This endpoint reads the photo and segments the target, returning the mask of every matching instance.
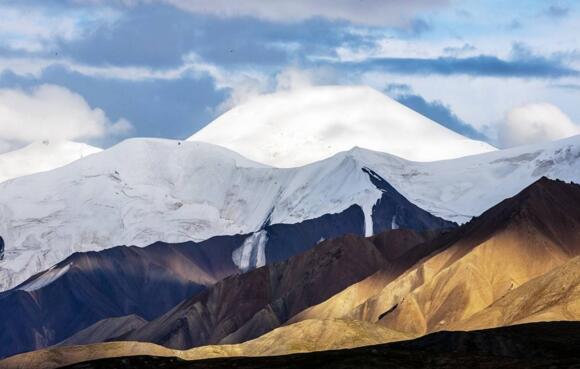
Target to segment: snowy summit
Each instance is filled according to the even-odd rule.
[[[36,173],[48,171],[63,166],[81,158],[101,151],[101,149],[82,143],[62,140],[56,141],[51,141],[47,140],[35,142],[17,150],[11,151],[6,153],[0,154],[0,183],[15,178]]]
[[[343,151],[358,147],[389,153],[411,161],[431,161],[455,158],[492,151],[494,147],[486,143],[469,139],[448,129],[408,108],[380,92],[369,87],[324,86],[320,87],[311,87],[259,96],[227,112],[189,138],[189,140],[213,143],[233,150],[252,160],[277,167],[295,167],[321,160]]]

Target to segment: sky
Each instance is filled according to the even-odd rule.
[[[232,107],[260,94],[314,85],[370,85],[445,126],[464,135],[504,148],[580,134],[580,5],[578,1],[420,0],[297,0],[289,1],[249,0],[0,0],[0,154],[37,140],[66,139],[107,147],[131,136],[185,139]]]

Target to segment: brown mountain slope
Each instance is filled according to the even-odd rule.
[[[450,323],[466,319],[490,305],[513,289],[534,278],[546,273],[580,253],[580,186],[542,179],[516,196],[501,203],[484,214],[474,222],[477,232],[467,234],[458,242],[422,263],[401,278],[385,288],[377,301],[385,298],[390,304],[375,304],[375,313],[381,324],[396,330],[421,334],[445,328]],[[394,298],[393,292],[412,284],[409,279],[421,282],[400,299]],[[367,316],[363,305],[354,310],[351,316],[356,317]],[[490,235],[484,239],[479,237],[485,234]]]
[[[323,319],[334,318],[344,318],[377,322],[391,329],[416,334],[422,334],[448,327],[451,323],[464,320],[484,309],[514,289],[528,281],[544,274],[561,265],[580,253],[580,186],[543,178],[512,198],[505,200],[469,223],[445,236],[446,245],[438,252],[418,263],[394,280],[379,272],[348,288],[322,303],[306,310],[289,320],[293,322],[311,318]]]
[[[98,252],[75,253],[50,269],[38,274],[11,290],[0,293],[0,357],[54,345],[104,319],[135,314],[149,321],[168,311],[180,302],[239,270],[230,257],[232,252],[244,242],[247,235],[215,237],[199,243],[189,242],[178,244],[170,244],[159,242],[144,248],[119,246]]]
[[[79,363],[77,354],[70,352],[60,354],[46,350],[16,356],[1,362],[2,369],[54,369],[57,363],[70,364],[69,369],[155,369],[159,368],[176,369],[224,369],[228,368],[255,369],[323,368],[344,369],[351,368],[370,369],[390,367],[415,369],[420,368],[452,369],[465,367],[490,369],[539,368],[576,368],[580,359],[577,348],[580,343],[580,322],[551,322],[519,325],[471,332],[437,332],[417,339],[359,348],[295,354],[279,356],[213,358],[206,360],[186,361],[178,357],[196,350],[181,352],[169,350],[156,345],[141,343],[110,343],[79,347],[79,351],[88,361]],[[122,346],[130,356],[118,357]],[[149,349],[150,355],[138,354]],[[53,361],[58,357],[61,361]]]
[[[329,319],[331,320],[307,320],[294,324],[278,328],[256,339],[239,344],[228,345],[205,346],[183,351],[169,349],[154,344],[137,342],[114,342],[77,346],[56,347],[22,354],[0,361],[0,367],[4,369],[53,369],[85,361],[119,357],[146,355],[172,357],[176,357],[186,360],[196,360],[210,358],[240,356],[267,356],[359,347],[388,342],[398,341],[411,338],[411,336],[382,327],[378,325],[366,322],[347,320]]]
[[[79,346],[56,347],[29,352],[12,356],[6,359],[0,360],[0,368],[5,369],[54,369],[80,362],[108,358],[112,358],[126,356],[150,355],[160,357],[179,357],[179,352],[155,344],[138,342],[109,342]]]
[[[160,356],[173,356],[188,360],[195,360],[220,357],[285,355],[295,353],[351,348],[409,339],[413,337],[371,323],[358,321],[337,319],[317,320],[310,319],[278,328],[256,339],[236,345],[205,346],[184,351],[165,349],[157,345],[129,342],[109,343],[79,347],[67,347],[44,350],[17,356],[0,363],[0,367],[8,369],[51,369],[84,361],[123,356],[151,355]],[[474,330],[486,327],[496,327],[537,321],[564,320],[580,320],[580,255],[544,275],[531,280],[507,294],[490,306],[467,319],[448,325],[445,329],[456,330]]]
[[[207,346],[190,349],[182,357],[191,360],[205,358],[233,356],[260,356],[283,355],[296,353],[360,347],[387,342],[391,342],[409,339],[411,336],[385,328],[375,324],[359,321],[334,319],[326,320],[306,320],[298,323],[280,327],[258,338],[240,344]]]
[[[465,320],[448,325],[446,329],[461,330],[469,330],[518,324],[531,322],[565,320],[569,321],[580,320],[580,255],[544,275],[531,280],[507,294],[488,307]]]
[[[137,315],[132,314],[127,316],[104,319],[76,333],[70,337],[55,346],[72,346],[83,345],[107,341],[109,338],[124,335],[142,326],[148,322]]]
[[[432,237],[433,233],[416,234],[412,231],[394,229],[381,236],[367,239],[354,236],[347,236],[321,243],[314,248],[287,261],[266,266],[244,274],[230,277],[218,283],[206,292],[195,296],[179,305],[169,312],[122,338],[123,340],[153,342],[169,347],[182,349],[211,344],[233,344],[256,338],[276,328],[301,311],[328,298],[352,284],[381,269],[388,271],[393,278],[432,250],[419,246]]]

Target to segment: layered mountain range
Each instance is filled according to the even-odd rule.
[[[171,310],[150,321],[136,321],[135,315],[101,321],[69,338],[69,344],[88,344],[87,335],[104,341],[117,341],[112,347],[109,343],[89,345],[91,359],[137,355],[149,352],[153,355],[174,356],[190,360],[213,357],[274,355],[353,347],[403,340],[442,330],[469,330],[499,327],[532,322],[562,320],[576,321],[580,316],[580,186],[542,178],[520,193],[496,205],[477,218],[459,228],[421,233],[410,230],[392,230],[370,238],[345,236],[322,242],[311,249],[281,262],[225,278],[178,304]],[[79,361],[76,347],[68,348],[66,340],[61,347],[13,357],[6,362],[7,367],[24,367],[22,363],[40,365],[36,360],[52,357],[50,368]],[[213,345],[182,351],[151,349],[149,344],[135,342],[149,342],[180,350],[198,346]]]
[[[0,368],[55,368],[87,361],[84,367],[184,367],[229,362],[202,360],[233,356],[268,357],[254,360],[261,365],[318,365],[331,356],[354,364],[366,351],[360,346],[388,344],[375,349],[409,367],[420,366],[412,352],[431,353],[452,367],[487,358],[490,364],[529,363],[542,356],[525,354],[547,341],[523,339],[521,332],[541,332],[554,336],[575,332],[580,314],[580,177],[580,136],[539,145],[500,150],[455,134],[369,88],[324,88],[262,96],[223,115],[187,141],[134,138],[61,167],[0,182],[0,235],[6,244],[0,262],[0,349]],[[298,355],[288,361],[273,356],[343,349],[337,356]],[[562,364],[575,358],[570,342],[559,341]],[[556,349],[548,348],[542,364],[558,365]],[[231,359],[234,364],[250,368],[253,362]],[[431,347],[447,347],[436,355]]]
[[[427,163],[409,162],[391,155],[360,149],[354,149],[316,163],[294,169],[277,169],[252,162],[230,151],[210,144],[150,139],[133,139],[53,171],[15,179],[0,185],[0,232],[6,243],[4,261],[0,262],[0,285],[4,290],[76,252],[100,250],[118,245],[144,246],[160,241],[173,243],[202,240],[215,236],[259,232],[266,224],[293,224],[331,214],[339,213],[356,204],[363,210],[365,235],[405,225],[411,220],[398,210],[398,205],[381,199],[395,190],[412,204],[433,215],[452,222],[464,222],[506,197],[511,196],[542,176],[580,182],[580,171],[574,170],[580,161],[580,136],[549,144],[505,150],[453,160]],[[377,204],[392,209],[378,211]]]

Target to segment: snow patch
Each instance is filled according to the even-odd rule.
[[[18,290],[24,290],[22,291],[32,292],[40,289],[49,285],[54,282],[67,273],[70,268],[70,264],[68,264],[63,267],[56,269],[54,267],[48,270],[38,277],[32,281],[25,284],[19,287]]]
[[[391,229],[399,229],[399,226],[396,221],[396,215],[393,215],[391,223]]]
[[[372,205],[368,204],[370,205],[367,205],[363,206],[364,221],[365,231],[365,236],[368,237],[372,236],[374,232],[373,229],[374,223],[373,225],[372,214]]]
[[[82,143],[67,141],[45,141],[33,143],[20,149],[0,154],[0,182],[23,176],[46,171],[61,167],[86,156],[102,151],[101,149]]]
[[[243,272],[263,266],[266,264],[265,249],[268,238],[267,231],[263,230],[253,234],[246,239],[242,245],[232,253],[232,257],[233,261]]]

